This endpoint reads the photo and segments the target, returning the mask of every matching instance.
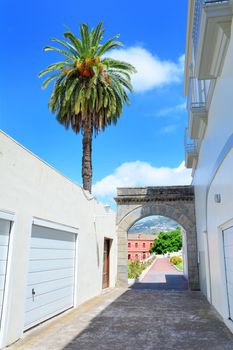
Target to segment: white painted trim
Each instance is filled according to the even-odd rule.
[[[226,263],[225,259],[224,240],[224,231],[232,227],[233,227],[233,219],[231,219],[226,222],[218,227],[218,231],[220,235],[220,245],[221,265],[221,270],[223,271],[222,276],[222,284],[224,291],[225,296],[224,301],[225,299],[225,304],[224,309],[225,307],[224,313],[225,315],[223,316],[224,320],[228,320],[226,321],[232,322],[232,319],[228,318],[230,317],[230,310],[229,299],[227,282],[227,278]]]
[[[44,227],[49,228],[51,228],[57,230],[66,231],[72,233],[77,234],[79,233],[79,229],[75,227],[70,226],[63,224],[55,222],[49,221],[42,219],[33,217],[32,224],[35,225]]]
[[[31,218],[29,225],[28,237],[27,242],[28,242],[27,247],[27,251],[26,258],[27,256],[26,263],[26,278],[24,286],[24,296],[23,300],[24,304],[23,311],[22,325],[21,330],[21,337],[22,337],[26,330],[25,329],[25,325],[26,311],[25,313],[26,307],[26,298],[27,282],[29,267],[29,263],[31,244],[32,234],[33,222],[33,218]]]
[[[11,221],[15,221],[15,213],[11,212],[4,211],[0,210],[0,219],[8,220]]]
[[[223,231],[233,226],[233,218],[232,218],[228,220],[224,223],[220,225],[219,226],[218,228],[222,231]]]
[[[74,291],[73,302],[73,306],[75,309],[78,305],[77,301],[78,289],[78,278],[79,274],[78,271],[79,263],[78,265],[79,251],[78,253],[79,245],[79,236],[77,233],[76,237],[75,250],[75,263],[74,280]]]
[[[9,235],[8,251],[6,271],[6,275],[4,291],[3,305],[2,314],[0,334],[0,348],[2,348],[6,346],[6,342],[8,327],[9,321],[10,323],[9,314],[10,307],[11,281],[11,276],[12,276],[11,272],[13,265],[13,259],[14,255],[13,251],[14,249],[15,235],[15,226],[16,222],[15,219],[15,215],[12,213],[8,213],[1,211],[0,212],[0,218],[11,221],[11,225]]]

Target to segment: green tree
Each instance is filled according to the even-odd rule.
[[[92,182],[92,143],[93,133],[96,135],[103,130],[109,125],[116,124],[118,119],[122,113],[124,103],[129,104],[129,98],[126,91],[132,91],[131,78],[131,74],[136,72],[135,68],[128,63],[106,57],[108,51],[117,47],[122,46],[122,43],[115,40],[120,36],[118,35],[102,43],[104,30],[101,21],[96,28],[90,30],[87,24],[81,24],[80,29],[80,38],[69,30],[64,33],[64,41],[52,37],[51,41],[59,45],[59,47],[47,46],[43,49],[46,51],[54,51],[64,56],[63,60],[50,65],[44,70],[39,73],[39,77],[49,74],[48,78],[43,82],[42,87],[46,88],[50,82],[55,81],[53,90],[50,97],[49,106],[50,111],[55,114],[58,121],[67,129],[71,127],[76,134],[81,132],[83,136],[82,176],[84,189],[91,192]]]
[[[179,251],[182,247],[182,237],[181,230],[178,226],[176,229],[169,232],[160,232],[158,238],[155,239],[153,247],[150,250],[151,253],[162,254],[164,254],[168,252],[175,252]]]

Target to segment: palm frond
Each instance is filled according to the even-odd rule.
[[[67,42],[67,41],[54,38],[51,38],[51,41],[54,42],[55,42],[63,46],[71,52],[75,57],[79,58],[79,56],[80,56],[78,51],[74,46]]]
[[[129,97],[127,93],[132,91],[131,74],[136,72],[135,68],[129,63],[105,57],[101,59],[107,52],[122,45],[122,43],[116,40],[119,36],[117,35],[103,43],[102,39],[104,31],[101,21],[96,27],[90,30],[87,24],[80,25],[80,37],[76,36],[69,28],[64,34],[66,41],[54,38],[50,39],[62,47],[47,46],[43,49],[46,51],[53,51],[66,57],[65,60],[51,64],[39,73],[39,77],[49,74],[47,78],[43,83],[41,87],[46,88],[50,82],[55,82],[49,102],[49,108],[52,113],[56,114],[57,119],[67,130],[70,126],[75,133],[83,131],[86,124],[91,125],[92,130],[97,134],[111,124],[116,124],[123,111],[124,103],[129,104]]]
[[[69,52],[63,50],[55,47],[49,46],[45,46],[44,49],[44,51],[54,51],[58,53],[62,54],[68,58],[71,59],[75,58],[74,57],[74,55]]]
[[[48,73],[50,73],[54,71],[58,70],[67,65],[69,65],[69,62],[67,61],[64,61],[60,62],[54,63],[50,65],[45,69],[40,72],[39,71],[38,77],[40,78],[44,75]]]
[[[123,46],[123,44],[121,42],[113,40],[116,38],[118,38],[118,35],[116,35],[116,36],[110,39],[97,50],[97,54],[100,56],[107,52],[108,51],[117,47]]]

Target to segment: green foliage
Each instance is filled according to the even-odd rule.
[[[142,271],[146,269],[146,268],[150,266],[155,259],[156,258],[154,255],[153,257],[146,261],[147,262],[142,262],[137,260],[133,261],[129,260],[128,263],[128,278],[137,278],[141,275]]]
[[[182,247],[182,239],[181,230],[178,226],[176,229],[169,232],[160,232],[158,238],[154,240],[154,245],[150,250],[151,253],[162,254],[164,254],[168,252],[175,252],[179,251]]]
[[[140,275],[142,271],[142,269],[140,261],[136,261],[138,260],[134,261],[129,261],[128,264],[128,278],[138,278]]]
[[[178,270],[183,271],[183,262],[182,262],[178,264],[177,263],[176,267]]]
[[[84,130],[85,126],[89,125],[96,134],[112,123],[116,124],[117,120],[121,115],[124,103],[129,103],[128,91],[132,91],[131,78],[131,74],[136,72],[135,68],[129,63],[116,60],[111,58],[107,58],[107,52],[122,45],[122,43],[116,40],[120,36],[118,35],[102,43],[104,32],[101,21],[96,28],[90,29],[87,24],[80,24],[80,30],[79,37],[69,30],[64,33],[64,40],[53,38],[50,40],[60,47],[47,46],[43,49],[46,51],[53,51],[63,56],[61,61],[52,64],[38,74],[41,77],[48,74],[49,76],[44,82],[42,86],[45,89],[51,82],[55,82],[49,103],[50,111],[56,115],[58,121],[67,128],[71,127],[76,134]]]
[[[175,265],[177,265],[181,263],[182,263],[182,258],[179,256],[174,256],[170,258],[170,262]]]

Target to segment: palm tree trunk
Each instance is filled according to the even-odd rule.
[[[91,193],[92,181],[92,128],[91,123],[87,122],[84,128],[83,140],[82,141],[83,146],[82,167],[82,172],[83,188]]]

